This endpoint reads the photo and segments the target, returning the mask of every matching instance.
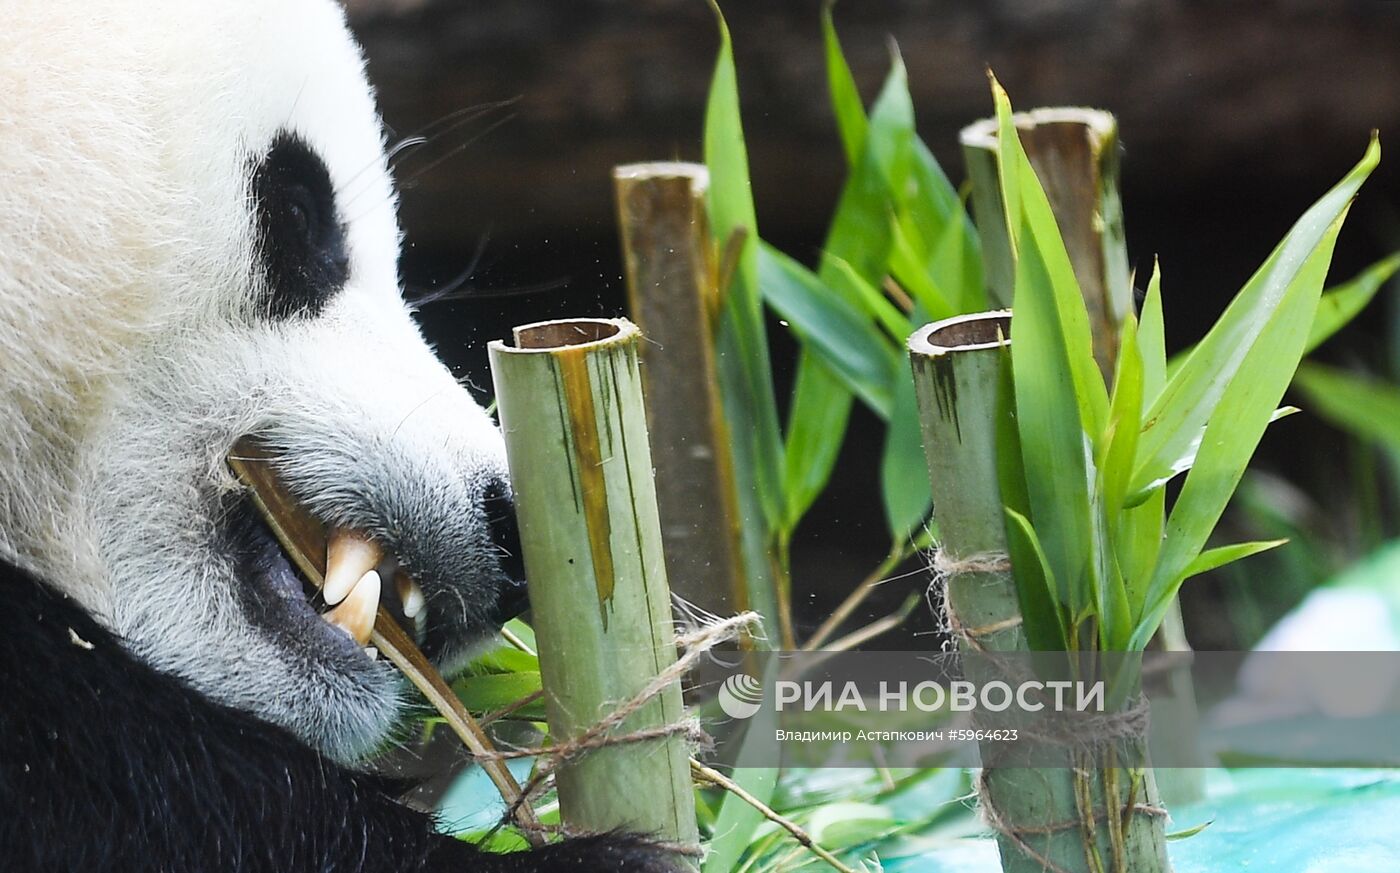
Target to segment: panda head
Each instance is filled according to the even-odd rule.
[[[0,197],[0,383],[8,416],[0,465],[9,465],[0,496],[0,544],[75,596],[122,635],[142,658],[213,698],[281,724],[338,759],[355,760],[382,744],[399,714],[401,682],[390,665],[367,652],[365,636],[378,600],[400,617],[439,667],[450,672],[499,622],[522,588],[503,445],[494,423],[427,347],[399,293],[396,206],[381,129],[358,50],[331,0],[262,0],[237,4],[181,0],[119,0],[98,6],[61,1],[27,6],[0,47],[34,90],[8,99],[23,125],[46,129],[33,145],[0,137],[0,174],[35,151],[26,185]],[[342,606],[334,612],[304,584],[226,463],[234,444],[250,436],[269,449],[281,484],[332,533]],[[28,211],[35,226],[19,234],[16,215]]]

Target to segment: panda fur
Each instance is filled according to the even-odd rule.
[[[354,530],[385,548],[384,579],[403,569],[419,584],[427,605],[409,625],[426,653],[449,675],[495,630],[520,584],[503,445],[495,424],[431,352],[399,294],[396,204],[380,120],[343,12],[332,0],[0,0],[0,593],[6,605],[0,642],[0,870],[167,871],[666,870],[668,859],[636,839],[612,835],[499,857],[436,834],[432,818],[396,803],[397,787],[368,774],[365,762],[393,739],[405,699],[403,678],[322,616],[225,463],[238,439],[254,434],[272,449],[277,473],[295,498],[330,527]]]

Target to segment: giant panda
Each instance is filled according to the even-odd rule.
[[[379,118],[342,10],[329,0],[0,0],[0,871],[37,871],[362,871],[668,871],[671,859],[641,837],[605,834],[501,856],[437,834],[432,818],[395,802],[400,787],[369,773],[365,762],[391,739],[405,701],[404,682],[365,642],[380,601],[403,619],[442,670],[452,672],[521,599],[503,443],[493,423],[426,345],[399,293],[396,205]],[[225,461],[237,440],[260,439],[288,491],[332,532],[326,594],[309,593]]]

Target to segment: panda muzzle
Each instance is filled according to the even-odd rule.
[[[397,625],[398,618],[415,625],[426,618],[427,604],[422,589],[377,542],[362,532],[347,528],[329,528],[308,513],[281,483],[272,467],[270,452],[253,438],[240,438],[227,458],[234,475],[249,489],[254,505],[292,563],[315,588],[329,609],[319,614],[327,623],[343,631],[363,647],[369,643],[378,623],[389,622],[406,638]],[[387,601],[400,614],[395,617],[381,600],[384,578],[391,578],[397,599]]]

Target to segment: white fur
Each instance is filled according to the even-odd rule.
[[[504,475],[503,451],[494,425],[431,354],[398,294],[396,206],[372,95],[340,9],[328,0],[0,0],[0,550],[61,585],[158,667],[177,673],[208,694],[277,721],[341,758],[357,757],[382,739],[394,716],[396,683],[386,666],[321,657],[315,644],[277,640],[249,622],[232,593],[241,583],[219,547],[217,497],[236,487],[222,462],[234,439],[251,431],[269,434],[289,453],[282,472],[328,521],[414,525],[420,536],[440,536],[444,559],[462,571],[456,595],[469,612],[486,602],[472,587],[485,540],[476,503],[482,483]],[[257,316],[258,275],[247,168],[284,128],[299,134],[328,166],[346,228],[351,279],[320,316],[277,325]],[[396,507],[396,520],[361,518],[368,505]]]

